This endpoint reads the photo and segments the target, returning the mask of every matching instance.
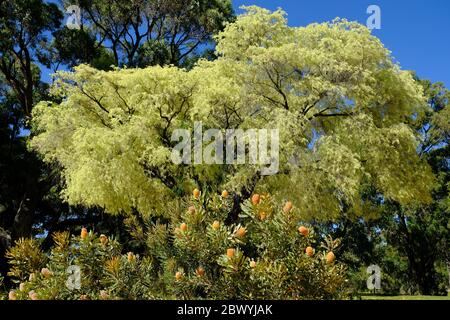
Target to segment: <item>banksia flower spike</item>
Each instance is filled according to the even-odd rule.
[[[235,254],[235,250],[234,248],[231,248],[227,249],[227,250],[226,254],[229,259],[233,258]]]
[[[99,238],[100,242],[102,245],[106,245],[108,242],[108,237],[106,236],[107,235],[101,234]]]
[[[287,201],[284,206],[283,208],[283,212],[285,213],[289,213],[292,209],[293,206],[292,203],[293,202]]]
[[[200,266],[201,267],[198,267],[195,271],[196,275],[199,277],[203,277],[205,273],[205,272],[204,268]]]
[[[331,251],[327,253],[326,258],[327,263],[330,264],[334,262],[335,260],[335,254]]]
[[[258,205],[260,202],[260,195],[258,194],[254,194],[251,199],[253,205]]]
[[[83,238],[83,240],[88,236],[88,232],[87,229],[83,227],[81,230],[80,236],[82,240]]]
[[[199,199],[200,195],[200,190],[196,188],[196,189],[193,190],[193,196],[195,199]]]
[[[304,226],[300,226],[298,229],[299,233],[303,235],[303,236],[307,236],[309,234],[309,230],[305,227]]]
[[[176,281],[181,281],[183,278],[183,273],[179,271],[175,273],[175,277]]]
[[[8,297],[9,300],[15,300],[17,299],[16,292],[12,290],[12,291],[9,292]]]
[[[244,238],[247,232],[246,228],[242,227],[241,227],[236,231],[235,235],[239,238]]]

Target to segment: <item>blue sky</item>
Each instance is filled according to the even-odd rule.
[[[280,7],[286,12],[290,26],[304,26],[313,22],[321,22],[333,20],[336,16],[365,24],[368,17],[366,10],[369,5],[378,5],[381,10],[381,29],[372,31],[374,35],[380,38],[386,47],[391,50],[393,56],[403,69],[415,70],[421,78],[444,82],[450,88],[450,0],[384,0],[380,1],[352,0],[279,0],[275,1],[265,0],[232,0],[237,14],[243,11],[238,8],[242,5],[256,5],[269,9],[274,10]]]
[[[379,6],[381,10],[381,29],[372,31],[374,35],[380,38],[387,48],[392,51],[393,56],[403,69],[415,70],[420,78],[444,82],[450,89],[450,0],[380,0],[376,1],[354,0],[232,0],[236,13],[243,12],[239,7],[243,5],[257,5],[269,9],[274,10],[280,7],[287,12],[288,21],[290,26],[304,26],[311,23],[329,21],[337,17],[345,18],[365,24],[369,16],[366,12],[368,6],[373,4]],[[44,81],[49,81],[50,70],[42,69]]]

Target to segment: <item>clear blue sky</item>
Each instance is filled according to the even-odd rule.
[[[304,26],[310,23],[329,21],[337,17],[345,18],[365,24],[369,16],[366,12],[368,6],[372,4],[380,6],[381,12],[381,29],[372,31],[374,35],[378,37],[392,53],[403,69],[415,70],[421,78],[429,79],[434,82],[443,81],[450,88],[450,0],[383,0],[377,1],[353,0],[232,0],[237,14],[243,11],[238,8],[242,5],[257,5],[272,10],[280,7],[287,12],[290,26]]]
[[[287,12],[289,24],[293,26],[304,26],[310,23],[329,21],[337,17],[345,18],[365,24],[369,15],[366,12],[368,6],[372,4],[378,5],[381,10],[381,29],[373,32],[375,36],[379,37],[388,49],[392,51],[393,56],[403,69],[415,70],[421,78],[444,82],[450,89],[450,0],[380,0],[376,1],[356,0],[232,0],[236,13],[241,13],[240,5],[257,5],[269,9],[274,10],[280,7]],[[50,71],[43,68],[43,81],[50,81],[49,75]]]

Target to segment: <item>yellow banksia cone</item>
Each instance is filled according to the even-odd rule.
[[[223,190],[221,195],[223,199],[224,197],[225,199],[228,198],[229,194],[227,190]]]
[[[178,271],[177,273],[176,271],[175,278],[178,282],[179,281],[182,280],[183,276],[182,272]]]
[[[258,205],[260,202],[260,195],[258,194],[254,194],[251,199],[253,205]]]
[[[43,278],[49,278],[54,274],[47,268],[42,268],[41,270],[41,274],[45,277]]]
[[[193,196],[195,199],[199,199],[200,195],[200,190],[196,188],[196,189],[193,190]]]
[[[233,248],[229,248],[226,253],[228,258],[230,258],[230,259],[234,257],[235,253],[235,249]]]
[[[334,262],[335,260],[335,254],[331,251],[327,253],[326,258],[327,263],[330,264]]]
[[[17,299],[16,292],[12,290],[12,291],[9,292],[8,297],[9,300],[15,300]]]
[[[309,230],[305,227],[304,226],[300,226],[298,229],[299,233],[303,235],[303,236],[307,236],[309,234]]]
[[[186,232],[188,227],[186,223],[182,223],[180,226],[180,230],[184,232]]]
[[[195,271],[196,275],[200,277],[203,277],[205,273],[205,271],[203,267],[198,267]]]
[[[242,227],[241,227],[236,231],[236,235],[238,238],[242,238],[245,237],[245,236],[247,232],[246,228]]]
[[[101,289],[100,294],[101,299],[105,300],[109,298],[109,295],[107,291],[106,290],[102,290]]]
[[[293,206],[292,203],[293,202],[287,201],[284,206],[283,208],[283,212],[285,213],[289,213],[292,209]]]
[[[127,258],[128,262],[132,262],[135,261],[136,257],[135,256],[132,252],[128,252],[127,254]]]
[[[101,234],[99,238],[100,242],[102,245],[106,245],[108,242],[108,237],[106,236],[107,235]]]
[[[259,218],[262,222],[263,221],[267,218],[267,213],[263,211],[259,212]]]
[[[29,292],[28,295],[31,300],[39,300],[38,296],[36,292],[32,290],[32,291]]]
[[[85,239],[88,235],[88,233],[87,229],[83,227],[81,230],[81,231],[80,235],[81,239]]]
[[[214,230],[218,230],[220,227],[220,222],[216,220],[215,220],[212,225],[212,227]]]
[[[255,268],[256,266],[256,262],[253,260],[250,261],[250,266],[251,268]]]
[[[311,257],[314,255],[314,250],[313,248],[309,246],[310,247],[307,247],[305,251],[308,256]]]

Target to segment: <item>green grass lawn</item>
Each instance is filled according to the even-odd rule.
[[[413,296],[403,295],[401,296],[361,296],[362,300],[449,300],[450,302],[450,296],[425,296],[421,295]]]

